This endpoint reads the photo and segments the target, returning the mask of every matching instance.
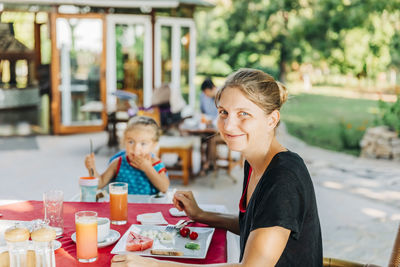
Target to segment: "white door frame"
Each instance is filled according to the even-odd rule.
[[[171,50],[172,67],[171,76],[171,89],[181,91],[180,85],[181,67],[180,60],[181,62],[181,47],[180,43],[181,35],[181,27],[188,27],[190,33],[189,56],[189,104],[194,110],[196,97],[195,92],[195,87],[194,80],[196,71],[195,67],[196,51],[196,29],[194,20],[189,18],[158,17],[157,16],[155,26],[155,87],[161,86],[161,26],[171,26],[172,32],[171,41],[172,39]]]
[[[116,87],[117,82],[116,73],[116,50],[115,45],[116,41],[115,36],[115,24],[140,24],[144,25],[144,44],[143,67],[143,103],[144,107],[151,107],[152,91],[152,33],[151,16],[143,15],[133,15],[111,14],[106,16],[107,26],[107,66],[106,70],[107,90],[107,111],[116,111],[116,97],[112,93],[116,92],[117,88]]]

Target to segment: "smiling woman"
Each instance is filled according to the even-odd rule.
[[[213,227],[223,228],[240,235],[240,263],[226,266],[302,266],[317,267],[322,266],[322,243],[320,226],[314,190],[310,175],[301,157],[295,153],[289,151],[278,142],[275,136],[275,130],[280,120],[280,108],[287,98],[286,88],[269,75],[258,70],[250,69],[241,69],[228,77],[225,83],[216,96],[216,103],[219,115],[217,120],[218,130],[230,149],[241,152],[245,159],[243,190],[238,209],[238,215],[231,215],[205,211],[199,208],[191,192],[178,191],[174,197],[174,203],[177,209],[185,212],[189,218],[195,221],[207,224]],[[133,256],[128,266],[180,266],[180,264],[158,261]]]

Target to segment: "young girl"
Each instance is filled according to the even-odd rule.
[[[124,133],[123,141],[125,145],[125,151],[119,156],[112,160],[105,172],[103,174],[99,174],[96,168],[94,154],[87,155],[85,159],[85,165],[90,174],[93,170],[93,175],[99,178],[99,183],[98,188],[102,188],[110,182],[114,177],[116,182],[124,182],[128,183],[128,194],[155,194],[159,192],[166,192],[169,186],[169,181],[164,164],[156,157],[152,154],[158,142],[160,134],[160,130],[156,122],[150,117],[138,116],[132,118],[128,123]]]
[[[280,119],[280,108],[287,98],[287,92],[284,86],[276,81],[269,75],[255,69],[241,69],[231,75],[216,96],[216,102],[219,114],[217,123],[220,134],[231,150],[240,151],[246,160],[244,170],[243,192],[239,202],[238,215],[230,215],[203,211],[198,206],[191,192],[177,192],[174,197],[174,203],[178,210],[184,210],[188,217],[196,221],[215,227],[223,228],[240,235],[240,263],[234,264],[222,264],[217,266],[276,266],[321,267],[323,263],[321,233],[314,190],[310,176],[304,163],[300,156],[293,152],[289,151],[278,142],[275,136],[275,131]],[[130,254],[128,266],[181,266],[181,264],[145,258]]]

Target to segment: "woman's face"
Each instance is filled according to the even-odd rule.
[[[154,131],[151,127],[145,126],[138,126],[128,131],[125,135],[125,143],[126,153],[130,159],[136,156],[143,156],[147,155],[153,151],[155,147],[156,143],[154,140],[155,136]]]
[[[247,152],[254,152],[261,149],[265,149],[264,144],[269,144],[269,139],[274,130],[269,121],[269,117],[261,108],[251,101],[237,88],[226,88],[222,93],[218,105],[218,116],[217,125],[220,133],[230,149],[234,151]]]

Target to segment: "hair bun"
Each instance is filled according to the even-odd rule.
[[[288,98],[288,91],[285,85],[278,81],[276,81],[277,84],[279,89],[280,97],[280,103],[281,107],[287,100]]]

